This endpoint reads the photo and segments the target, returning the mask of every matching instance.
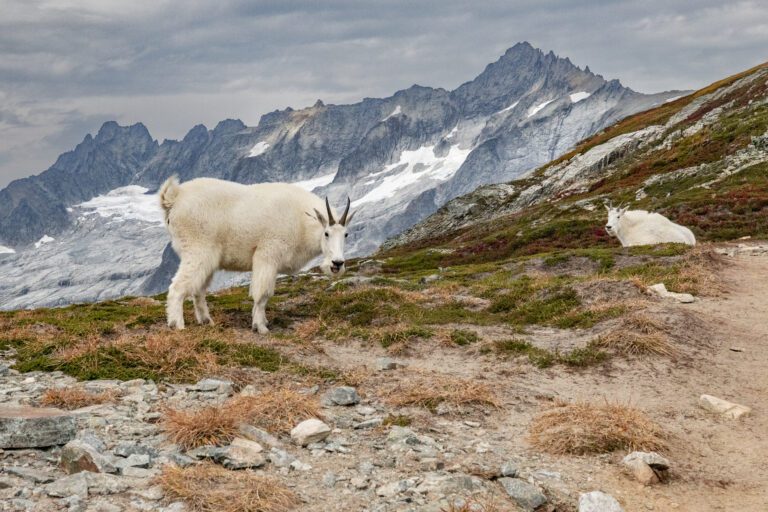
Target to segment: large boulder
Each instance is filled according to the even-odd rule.
[[[50,408],[39,408],[23,406],[11,407],[0,407],[0,448],[38,448],[64,444],[75,438],[76,432],[76,422],[74,416],[61,410]]]

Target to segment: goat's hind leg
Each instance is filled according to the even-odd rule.
[[[200,259],[185,257],[182,256],[181,262],[169,288],[167,299],[167,320],[169,328],[184,329],[183,306],[184,300],[188,297],[193,296],[199,293],[214,270],[211,265]]]
[[[273,264],[264,262],[263,260],[254,257],[253,264],[251,288],[251,295],[254,301],[252,321],[252,329],[258,331],[260,335],[269,333],[265,311],[268,300],[274,293],[275,283],[277,271]]]
[[[212,272],[208,277],[203,285],[193,296],[194,311],[197,323],[202,325],[206,324],[213,325],[214,323],[210,315],[206,299],[206,293],[214,274]]]

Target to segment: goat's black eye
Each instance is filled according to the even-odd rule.
[[[324,233],[326,238],[327,238],[329,237],[329,233],[327,232]]]
[[[346,239],[348,237],[348,233],[345,233],[344,237],[345,236]]]

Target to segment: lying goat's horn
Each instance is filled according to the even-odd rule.
[[[326,205],[329,221],[329,225],[335,225],[336,221],[334,219],[329,202],[327,196],[326,199]],[[346,211],[345,214],[346,216]]]
[[[350,208],[351,202],[349,196],[348,199],[346,207],[344,212],[339,221],[339,223],[343,226],[345,226],[347,221],[347,216]]]

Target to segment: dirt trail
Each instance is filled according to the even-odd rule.
[[[524,362],[500,360],[493,356],[467,356],[466,352],[451,347],[424,347],[404,360],[411,368],[485,380],[493,385],[505,404],[504,412],[490,415],[483,426],[490,442],[502,451],[536,468],[557,472],[561,477],[549,483],[574,499],[582,492],[599,489],[618,497],[627,512],[664,511],[704,512],[709,511],[768,512],[768,255],[731,257],[720,271],[727,292],[718,297],[702,298],[692,304],[656,303],[650,311],[667,321],[678,322],[677,330],[685,333],[680,349],[683,355],[676,362],[665,358],[617,359],[608,366],[574,372],[559,366],[540,371]],[[674,478],[665,485],[642,487],[620,471],[621,453],[592,457],[551,456],[534,451],[526,441],[528,425],[547,397],[569,400],[605,400],[629,403],[647,412],[672,435],[668,455],[672,461]],[[697,403],[700,394],[709,394],[752,407],[752,416],[738,420],[727,420],[700,408]],[[382,350],[347,346],[328,347],[327,355],[339,365],[348,367],[373,366],[374,358],[385,355]],[[385,379],[405,379],[401,372],[394,372]]]

